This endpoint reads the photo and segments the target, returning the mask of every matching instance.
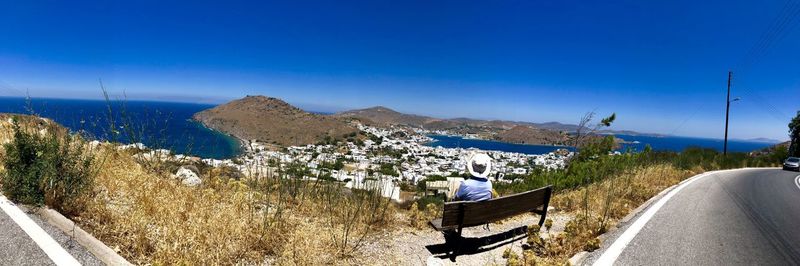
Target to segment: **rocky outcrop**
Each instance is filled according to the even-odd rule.
[[[406,125],[418,127],[424,126],[425,124],[440,120],[434,118],[423,116],[400,113],[391,109],[381,106],[377,106],[369,108],[354,110],[338,113],[335,116],[341,117],[356,118],[383,125]]]
[[[507,130],[502,131],[495,135],[495,139],[500,141],[524,144],[540,144],[550,145],[554,144],[563,145],[568,141],[568,136],[555,131],[530,127],[528,126],[519,125]]]
[[[264,143],[287,146],[313,144],[330,139],[337,139],[347,135],[357,133],[357,129],[340,118],[309,113],[304,111],[276,98],[261,96],[248,96],[242,99],[236,100],[195,114],[192,118],[211,128],[223,132],[243,140],[255,140]]]
[[[196,186],[202,184],[202,181],[196,171],[191,169],[193,167],[181,166],[175,174],[175,178],[179,179],[184,185],[191,186]]]

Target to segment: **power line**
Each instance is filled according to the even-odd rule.
[[[754,66],[762,60],[772,47],[788,35],[797,25],[797,18],[800,13],[800,1],[796,0],[787,0],[779,13],[766,30],[762,34],[758,41],[750,48],[741,60],[736,65],[733,69],[741,76],[742,72],[746,73]],[[781,111],[760,95],[746,86],[737,86],[742,88],[742,91],[755,100],[754,103],[766,112],[778,120],[784,121],[786,117]]]
[[[27,96],[27,93],[26,93],[21,90],[17,89],[6,82],[2,80],[0,80],[0,89],[2,89],[10,92],[13,94],[17,94],[20,96]]]
[[[785,122],[787,116],[777,108],[770,104],[767,100],[746,87],[742,87],[743,91],[754,99],[756,104],[760,106],[765,112],[769,114],[774,118],[780,121]]]
[[[742,67],[744,63],[750,61],[758,51],[762,49],[767,40],[772,36],[783,22],[788,18],[789,10],[791,10],[792,6],[795,2],[791,0],[787,0],[781,10],[772,22],[767,28],[761,35],[757,42],[747,51],[745,56],[732,68],[738,72],[743,70]]]
[[[703,108],[707,105],[703,104],[699,104],[697,108],[694,108],[694,112],[693,112],[676,127],[671,131],[670,132],[668,135],[672,135],[685,125],[688,121],[695,117],[695,115],[705,108]]]
[[[737,71],[737,73],[745,72],[759,61],[775,43],[786,37],[786,30],[792,28],[795,24],[796,18],[800,13],[800,1],[794,0],[787,0],[780,12],[767,29],[762,34],[758,41],[751,47],[742,59],[742,60],[737,63],[733,70]]]
[[[796,26],[797,16],[800,15],[800,1],[796,0],[787,0],[782,7],[778,14],[765,31],[761,35],[757,42],[749,49],[739,62],[737,62],[732,70],[736,70],[740,74],[747,71],[761,60],[775,44],[787,36],[787,29],[792,29]],[[780,110],[776,108],[765,99],[746,87],[742,87],[744,92],[751,96],[759,106],[772,116],[780,121],[784,121],[786,116]],[[694,112],[670,132],[671,135],[681,128],[699,112],[703,109],[704,105],[700,105]]]

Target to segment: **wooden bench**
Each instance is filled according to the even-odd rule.
[[[477,226],[500,220],[527,212],[531,212],[540,215],[539,226],[542,226],[545,220],[548,206],[552,192],[552,186],[547,186],[542,188],[513,195],[496,198],[485,201],[476,202],[470,201],[462,201],[448,202],[444,204],[443,218],[433,220],[429,223],[438,231],[446,231],[455,230],[460,237],[463,228]]]

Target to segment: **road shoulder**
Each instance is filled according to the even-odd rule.
[[[65,232],[45,221],[37,212],[36,208],[32,208],[18,205],[19,208],[32,220],[56,241],[63,248],[79,262],[83,265],[92,266],[100,266],[105,264],[99,260],[84,247],[78,243],[74,236]]]
[[[578,253],[569,260],[572,265],[590,265],[602,255],[604,251],[608,249],[620,235],[624,233],[630,225],[643,215],[644,211],[646,210],[671,191],[680,185],[694,177],[694,176],[663,190],[656,195],[645,202],[631,212],[622,219],[612,228],[607,232],[598,237],[601,241],[600,248],[592,252],[586,252],[586,251]]]

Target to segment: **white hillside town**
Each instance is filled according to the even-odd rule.
[[[494,182],[513,182],[513,178],[530,173],[531,169],[538,168],[547,170],[563,168],[573,152],[562,150],[539,155],[497,151],[484,151],[473,148],[455,148],[433,147],[424,144],[434,141],[427,134],[450,134],[442,131],[433,132],[421,129],[398,126],[383,128],[368,126],[355,122],[360,131],[371,138],[364,140],[348,141],[338,145],[323,144],[288,147],[279,151],[255,140],[246,141],[243,154],[233,159],[195,159],[214,167],[227,166],[239,170],[247,177],[274,177],[279,173],[284,173],[284,178],[296,177],[301,173],[303,179],[313,180],[324,179],[340,181],[345,187],[359,189],[380,190],[383,196],[398,201],[400,200],[400,183],[415,185],[430,176],[442,176],[455,183],[466,173],[466,161],[472,155],[479,152],[487,153],[495,161],[489,178]],[[163,149],[143,152],[144,158],[153,158],[160,151],[164,154],[170,154]],[[123,149],[132,148],[146,150],[143,144],[137,143],[119,147]],[[173,160],[185,160],[192,157],[181,155],[171,155]],[[294,175],[290,176],[285,173],[292,168]]]

